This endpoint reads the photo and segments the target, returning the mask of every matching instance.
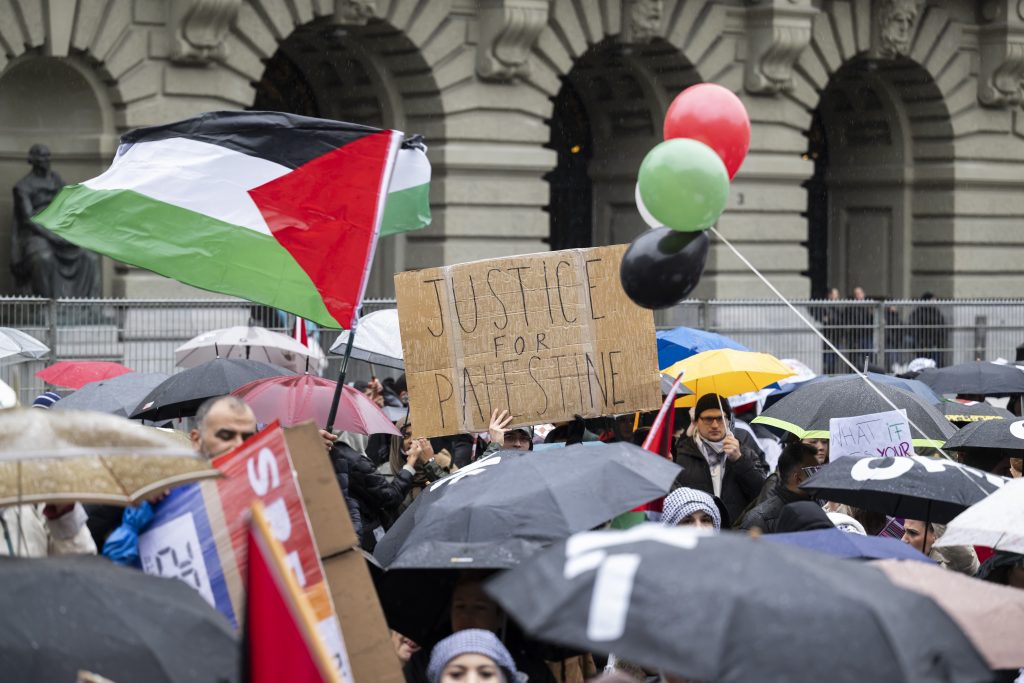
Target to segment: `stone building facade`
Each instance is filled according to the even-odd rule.
[[[835,285],[846,293],[859,284],[874,296],[1020,296],[1024,291],[1024,0],[5,0],[0,3],[0,186],[9,187],[27,171],[26,151],[37,140],[51,145],[55,168],[69,183],[95,175],[109,164],[121,132],[217,109],[279,109],[400,129],[427,137],[433,169],[431,228],[382,243],[370,294],[389,295],[394,271],[546,249],[628,241],[644,228],[633,204],[635,173],[644,154],[659,140],[663,112],[678,91],[701,80],[720,83],[741,95],[753,122],[752,149],[732,188],[720,229],[789,296],[805,297]],[[767,296],[767,292],[723,245],[715,246],[697,296],[726,298]],[[114,296],[166,296],[187,290],[150,274],[107,262],[103,290]],[[7,191],[0,195],[0,255],[8,250],[11,208]],[[0,291],[11,291],[10,274],[1,267]]]

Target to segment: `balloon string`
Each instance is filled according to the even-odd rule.
[[[857,375],[894,410],[900,410],[878,387],[875,383],[860,370],[811,322],[723,235],[713,226],[708,230],[715,234],[737,257],[818,337]],[[907,415],[908,424],[925,439],[929,439],[928,435],[910,419],[909,415]],[[955,460],[940,447],[934,447],[945,458],[955,462]],[[979,484],[978,488],[985,491]]]

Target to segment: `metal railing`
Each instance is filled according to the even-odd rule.
[[[233,299],[147,300],[109,299],[64,299],[58,300],[0,297],[0,326],[17,328],[40,340],[50,348],[50,355],[39,360],[14,364],[0,361],[0,378],[17,390],[21,404],[31,403],[32,399],[48,388],[33,373],[58,360],[105,360],[119,362],[139,372],[175,373],[174,349],[203,332],[239,325],[258,325],[280,332],[291,334],[294,318],[268,307]],[[340,331],[321,329],[311,335],[326,353],[337,337]],[[350,378],[368,379],[372,370],[354,361],[350,366]],[[393,300],[366,300],[363,313],[394,306]],[[340,363],[340,357],[328,355],[328,363],[323,376],[336,377]],[[385,369],[374,369],[376,374],[382,376],[393,374]]]
[[[51,348],[50,356],[38,361],[0,365],[0,378],[18,390],[22,403],[28,403],[46,388],[33,374],[51,362],[68,359],[116,360],[140,372],[175,372],[173,349],[204,331],[238,325],[259,325],[287,333],[291,331],[291,317],[270,308],[235,299],[156,300],[51,300],[32,298],[0,298],[0,326],[20,328]],[[929,357],[941,366],[978,359],[1015,359],[1017,346],[1024,343],[1024,300],[904,300],[882,302],[860,301],[798,301],[793,304],[861,368],[871,364],[887,371],[904,369],[913,358]],[[816,372],[843,372],[848,370],[782,302],[747,300],[690,300],[655,314],[659,329],[683,325],[719,332],[755,350],[802,361]],[[348,377],[358,379],[397,373],[352,362]],[[326,353],[340,332],[321,329],[313,336]],[[393,299],[365,300],[362,313],[395,306]],[[341,358],[331,355],[324,376],[336,376]]]

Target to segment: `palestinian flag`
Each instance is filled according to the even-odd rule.
[[[198,287],[279,308],[331,328],[350,328],[363,296],[402,137],[400,132],[274,112],[211,112],[186,121],[136,130],[126,134],[110,169],[93,179],[64,189],[34,220],[74,244]],[[417,185],[404,185],[402,191],[411,192]],[[410,221],[407,210],[396,213]]]
[[[381,237],[403,233],[423,228],[431,223],[431,215],[429,201],[429,185],[431,178],[431,167],[426,155],[426,147],[417,135],[404,143],[398,154],[387,197],[380,233]]]

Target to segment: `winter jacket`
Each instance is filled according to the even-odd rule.
[[[758,496],[765,478],[764,474],[757,465],[757,458],[755,454],[740,443],[741,457],[734,462],[724,457],[724,469],[720,497],[724,504],[731,520],[738,519],[748,504]],[[677,443],[675,462],[684,468],[676,480],[672,488],[689,487],[714,495],[713,483],[709,464],[692,437],[683,436]]]
[[[352,496],[350,492],[350,485],[349,460],[343,457],[332,457],[331,459],[336,475],[337,480],[342,491],[352,525],[357,536],[362,537],[362,518],[358,503]]]
[[[748,530],[756,528],[760,529],[765,533],[775,533],[779,515],[786,504],[807,499],[806,496],[791,491],[779,481],[761,503],[750,509],[736,525],[738,529]]]
[[[96,554],[96,546],[86,525],[87,514],[79,503],[71,511],[56,519],[47,519],[43,513],[43,505],[27,504],[0,508],[0,531],[3,537],[0,541],[0,556],[37,557],[72,554]]]
[[[396,517],[398,509],[412,486],[413,473],[404,468],[397,476],[390,480],[379,473],[371,460],[363,453],[354,449],[341,438],[331,447],[332,464],[341,459],[346,460],[345,464],[335,464],[335,472],[347,468],[349,496],[357,503],[362,528],[361,545],[368,552],[372,552],[377,539],[374,533],[376,529],[387,530]]]

